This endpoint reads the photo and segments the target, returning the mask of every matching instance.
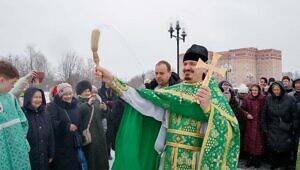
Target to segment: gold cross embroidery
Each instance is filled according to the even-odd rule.
[[[203,62],[201,58],[198,59],[200,60],[198,60],[196,68],[204,68],[208,70],[208,72],[202,84],[202,86],[206,86],[207,87],[213,73],[215,72],[219,74],[223,77],[225,76],[227,69],[225,68],[217,68],[216,66],[217,62],[221,56],[221,55],[218,54],[214,52],[212,57],[212,61],[210,65]]]

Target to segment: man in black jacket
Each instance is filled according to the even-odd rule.
[[[145,87],[148,89],[157,89],[169,86],[176,84],[180,82],[180,77],[175,73],[171,71],[171,67],[169,63],[163,60],[162,60],[158,62],[155,67],[155,78],[149,83],[145,83]]]

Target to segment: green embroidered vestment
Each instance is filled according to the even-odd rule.
[[[150,101],[154,104],[167,110],[168,114],[168,125],[166,141],[166,145],[163,156],[163,169],[231,169],[237,169],[237,165],[239,152],[239,130],[237,121],[233,113],[214,80],[211,80],[209,85],[212,95],[210,112],[204,113],[198,104],[194,101],[194,95],[201,86],[201,83],[190,84],[182,83],[154,91],[146,89],[140,90],[139,93],[142,97]],[[161,123],[150,117],[144,116],[127,104],[125,110],[117,137],[116,146],[116,158],[113,167],[114,170],[125,169],[142,170],[153,170],[158,168],[159,157],[154,148],[155,143]],[[207,125],[206,133],[201,135],[200,131],[201,127],[205,121]]]

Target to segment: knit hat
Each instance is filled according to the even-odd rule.
[[[74,92],[72,90],[72,86],[68,83],[62,83],[57,86],[58,94],[60,97],[67,93],[72,92],[70,93]]]
[[[79,82],[76,86],[76,93],[77,95],[81,95],[81,93],[87,89],[90,89],[88,90],[92,91],[92,86],[90,82],[86,80],[83,80]]]
[[[244,84],[241,84],[238,88],[238,92],[241,93],[248,93],[249,91],[248,87]]]

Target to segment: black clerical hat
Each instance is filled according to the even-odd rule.
[[[198,61],[199,58],[201,58],[205,63],[208,59],[208,53],[207,49],[203,46],[197,45],[195,44],[191,46],[186,52],[183,58],[183,61],[189,60]]]

